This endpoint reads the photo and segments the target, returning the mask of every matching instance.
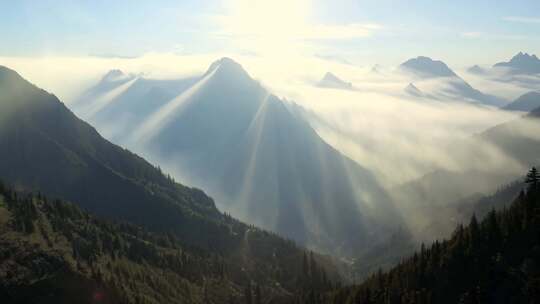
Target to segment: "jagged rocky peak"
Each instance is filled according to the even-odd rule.
[[[103,78],[107,80],[115,80],[119,78],[122,78],[126,76],[121,70],[117,69],[113,69],[113,70],[108,71],[104,76]]]
[[[503,67],[510,68],[513,73],[532,74],[540,73],[540,59],[536,55],[520,52],[513,57],[509,62],[500,62],[494,65],[494,67]]]
[[[511,62],[524,62],[537,61],[539,60],[535,54],[531,54],[520,52],[514,56],[510,61]]]
[[[438,60],[434,60],[428,57],[423,56],[419,56],[419,57],[411,59],[401,64],[400,68],[407,71],[423,77],[451,77],[458,76],[443,62]]]

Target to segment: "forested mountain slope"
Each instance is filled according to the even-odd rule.
[[[22,78],[15,72],[0,66],[0,178],[20,189],[33,191],[38,190],[52,196],[75,202],[85,209],[101,216],[124,219],[162,231],[174,231],[185,240],[202,245],[203,235],[215,235],[222,217],[216,208],[213,201],[200,190],[186,187],[176,183],[142,158],[105,140],[91,126],[77,118],[54,96],[34,86]]]
[[[243,303],[252,297],[253,303],[289,303],[293,294],[309,287],[329,288],[333,280],[337,282],[335,274],[325,272],[327,260],[312,253],[307,254],[290,242],[283,241],[267,232],[240,224],[232,218],[227,218],[226,227],[232,234],[239,235],[244,244],[235,255],[227,255],[185,245],[172,234],[153,233],[136,225],[99,220],[72,204],[60,201],[51,201],[40,195],[34,196],[16,192],[0,184],[0,298],[3,303]],[[303,268],[308,262],[312,270],[316,268],[316,275],[307,275]],[[253,256],[265,256],[254,260]]]
[[[215,206],[213,200],[200,190],[180,185],[140,157],[105,140],[89,125],[77,118],[54,96],[30,84],[13,71],[2,67],[0,71],[0,177],[18,191],[43,193],[49,197],[70,201],[101,218],[126,221],[142,227],[158,235],[173,239],[184,247],[193,247],[215,256],[220,256],[243,274],[244,278],[251,279],[258,277],[271,278],[277,275],[271,284],[279,284],[288,294],[293,290],[288,280],[295,277],[295,265],[301,265],[303,250],[290,241],[247,225],[219,211]],[[325,266],[336,280],[337,276],[329,258],[325,258]],[[76,223],[72,230],[82,229],[88,225],[83,223],[81,229]],[[24,261],[33,262],[35,257],[27,257]],[[25,236],[19,235],[21,244],[25,242]],[[16,247],[23,253],[28,247]],[[276,266],[275,263],[286,263],[287,266]],[[59,250],[58,245],[54,240],[52,246]],[[87,234],[86,238],[93,238],[95,234]]]
[[[421,250],[403,261],[390,271],[377,273],[360,285],[336,290],[330,293],[322,293],[314,292],[304,299],[298,299],[302,303],[439,303],[538,303],[540,295],[540,176],[534,168],[527,177],[528,187],[526,192],[522,191],[507,210],[489,212],[481,222],[474,215],[467,226],[459,225],[449,240],[440,242],[436,241],[429,247],[422,246]]]

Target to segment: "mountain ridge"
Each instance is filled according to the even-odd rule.
[[[194,85],[169,102],[154,110],[136,129],[135,134],[144,134],[144,143],[128,138],[132,135],[127,134],[117,142],[137,151],[152,161],[170,169],[180,179],[205,189],[219,200],[220,208],[244,220],[248,220],[264,228],[284,234],[300,242],[314,242],[319,250],[341,248],[344,243],[338,239],[345,238],[351,229],[363,234],[366,226],[375,231],[379,229],[378,225],[363,224],[361,219],[380,213],[393,213],[390,200],[369,172],[328,145],[321,139],[306,121],[290,112],[284,101],[278,98],[249,76],[241,66],[230,59],[222,59],[214,62]],[[341,221],[325,219],[335,214],[333,204],[342,206],[342,210],[348,210]],[[361,191],[355,188],[356,183],[365,185]],[[365,196],[374,201],[366,203]],[[382,203],[373,203],[381,197]]]
[[[507,62],[501,62],[497,63],[492,67],[500,67],[511,68],[511,73],[520,74],[535,74],[540,73],[540,60],[537,56],[533,54],[530,55],[527,53],[520,52],[514,56]]]
[[[448,99],[479,104],[483,105],[500,107],[506,105],[507,101],[501,98],[492,95],[486,94],[474,88],[467,82],[447,66],[444,62],[423,56],[419,56],[408,60],[400,65],[398,68],[408,74],[412,74],[418,81],[433,82],[438,86],[443,86],[435,92],[425,92],[429,95],[438,99]]]
[[[530,91],[520,96],[515,100],[509,104],[502,109],[513,111],[520,111],[529,112],[535,110],[540,107],[540,92],[536,91]]]

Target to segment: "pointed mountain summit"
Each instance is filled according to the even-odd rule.
[[[516,55],[508,62],[501,62],[494,65],[494,67],[501,67],[510,68],[511,70],[510,72],[514,74],[536,74],[540,73],[540,59],[534,54],[530,55],[526,53],[521,52]]]
[[[483,74],[487,71],[486,70],[478,65],[474,65],[474,66],[468,68],[467,71],[472,74]]]
[[[304,119],[289,109],[286,102],[269,92],[249,75],[239,64],[227,58],[212,63],[205,73],[199,77],[187,88],[170,100],[155,108],[134,125],[134,129],[122,131],[115,141],[144,155],[154,162],[174,173],[179,178],[204,189],[217,199],[220,208],[244,220],[282,234],[310,247],[341,254],[351,254],[360,250],[370,242],[377,242],[377,237],[386,232],[388,227],[380,223],[401,222],[388,197],[371,173],[324,142]],[[114,125],[114,117],[109,117],[97,127]]]
[[[101,79],[98,84],[99,87],[103,90],[108,90],[117,86],[121,85],[134,79],[137,78],[137,75],[131,73],[127,74],[118,69],[114,69],[109,71],[108,71]]]
[[[432,60],[431,58],[423,56],[419,56],[419,57],[411,59],[401,64],[400,67],[401,69],[414,74],[420,77],[428,78],[435,77],[453,77],[457,76],[444,62],[436,60]]]
[[[352,83],[348,82],[346,82],[335,75],[333,73],[327,72],[317,85],[319,87],[324,88],[328,88],[341,89],[350,90],[353,88]]]
[[[113,69],[108,72],[103,76],[102,81],[116,81],[121,80],[129,76],[125,74],[120,70],[118,69]]]
[[[239,63],[228,57],[224,57],[220,59],[213,62],[209,67],[205,75],[214,71],[220,70],[220,73],[224,73],[230,75],[242,75],[247,76],[247,73]]]

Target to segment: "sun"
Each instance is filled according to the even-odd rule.
[[[266,37],[289,37],[297,34],[305,29],[309,13],[311,9],[311,2],[307,0],[290,1],[284,0],[233,0],[233,29],[238,32],[242,32],[254,34]]]
[[[312,4],[310,0],[297,0],[293,1],[281,0],[230,0],[227,7],[227,11],[225,15],[220,17],[220,25],[222,33],[237,39],[237,42],[241,42],[244,47],[266,52],[283,51],[289,45],[302,38],[309,29],[309,17],[312,11]]]

